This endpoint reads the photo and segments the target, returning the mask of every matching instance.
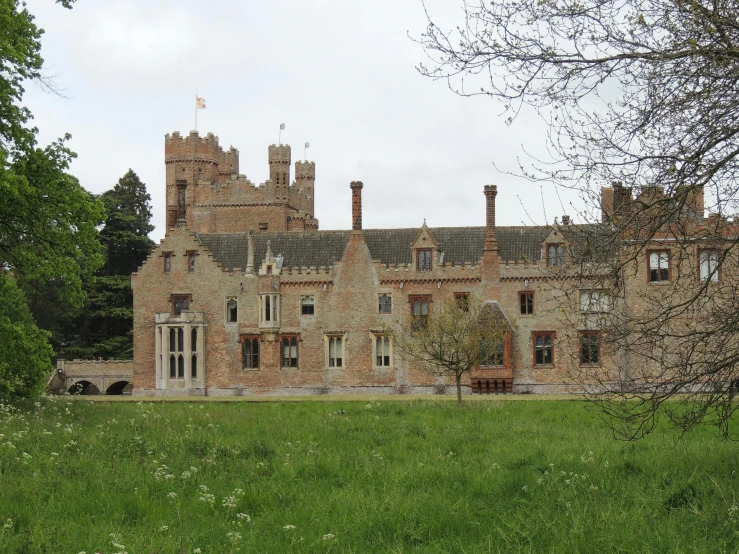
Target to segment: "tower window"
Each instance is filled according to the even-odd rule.
[[[315,302],[313,296],[305,296],[301,298],[301,315],[314,315],[314,306]]]
[[[188,272],[194,272],[195,268],[195,259],[196,253],[192,251],[188,251],[187,253],[188,265]]]

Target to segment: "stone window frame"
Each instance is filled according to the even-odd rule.
[[[383,315],[387,315],[392,314],[392,294],[388,293],[378,293],[378,313]],[[383,303],[383,298],[389,299],[389,302]],[[383,311],[383,307],[388,307],[387,311]]]
[[[300,295],[300,316],[315,316],[315,295],[312,294]],[[303,303],[310,298],[311,303]]]
[[[372,349],[372,364],[374,368],[381,369],[388,369],[393,368],[394,364],[393,348],[393,344],[391,335],[385,332],[379,331],[371,331]],[[382,340],[382,345],[383,351],[380,355],[380,362],[378,365],[378,341]],[[387,344],[388,352],[385,356],[384,349]]]
[[[578,308],[579,312],[584,314],[593,313],[607,313],[613,310],[611,294],[605,289],[596,288],[592,289],[579,289],[578,294]],[[594,299],[594,293],[598,293],[598,298]]]
[[[185,254],[186,254],[188,273],[193,273],[195,270],[195,258],[198,254],[198,250],[187,250]]]
[[[531,290],[518,291],[519,303],[519,310],[521,316],[531,316],[535,315],[535,291]],[[530,298],[526,298],[524,295],[530,296]]]
[[[650,249],[646,251],[647,284],[653,284],[668,283],[672,281],[672,258],[670,249]],[[659,260],[659,254],[666,254],[667,259],[666,263],[667,275],[667,279],[662,279],[661,271],[664,270]],[[658,255],[658,262],[655,270],[658,271],[657,278],[653,280],[651,275],[652,267],[652,254]]]
[[[170,294],[171,314],[176,317],[180,317],[183,311],[191,311],[192,298],[192,294]],[[177,301],[180,301],[180,307],[179,312],[177,309]],[[182,300],[188,304],[186,306],[182,306]]]
[[[260,359],[260,343],[262,342],[260,334],[244,334],[240,336],[239,342],[241,343],[242,365],[242,369],[246,371],[258,371],[260,368],[261,357]],[[248,342],[250,351],[248,354],[246,345]]]
[[[225,305],[226,309],[225,319],[226,323],[238,323],[238,311],[239,313],[238,304],[238,298],[235,296],[227,296]],[[231,303],[235,304],[232,308]]]
[[[163,264],[162,268],[164,274],[170,274],[172,269],[172,258],[174,257],[174,253],[171,251],[163,251],[161,254],[163,260]]]
[[[546,265],[549,267],[562,267],[565,263],[565,251],[563,243],[545,243]],[[554,248],[554,252],[552,256],[551,249]]]
[[[600,349],[601,339],[601,331],[597,330],[583,330],[578,333],[578,357],[581,366],[599,367],[601,364],[601,353]],[[595,336],[595,344],[594,348],[589,345],[587,351],[584,349],[586,348],[584,340],[587,336],[591,342]],[[591,360],[594,353],[595,361]]]
[[[413,331],[416,331],[422,328],[426,328],[429,314],[432,296],[429,294],[418,294],[414,295],[409,295],[408,300],[412,322],[411,326]],[[414,309],[414,302],[417,300],[422,301],[426,300],[426,314],[415,314]],[[418,310],[422,312],[422,305],[420,305]]]
[[[279,334],[279,341],[280,365],[281,369],[299,369],[300,341],[301,343],[300,335],[295,333]],[[284,349],[286,344],[291,350],[286,358]],[[292,350],[294,347],[294,357]]]
[[[469,306],[470,292],[454,292],[453,294],[456,302],[463,311],[468,312],[469,310]]]
[[[432,271],[433,266],[432,262],[433,254],[433,248],[416,248],[416,271]]]
[[[185,354],[186,350],[185,341],[185,334],[183,326],[173,326],[169,328],[169,337],[167,354],[169,377],[170,380],[185,380]]]
[[[481,344],[480,362],[477,367],[488,368],[500,368],[505,367],[505,341],[502,337],[498,345],[496,343],[496,352],[492,353],[492,356],[488,356],[483,350]],[[488,363],[492,360],[493,363]]]
[[[326,369],[335,369],[339,368],[346,369],[346,332],[328,332],[324,334],[324,364]],[[339,352],[337,356],[337,344]],[[332,351],[334,355],[332,356]]]
[[[721,259],[721,253],[719,249],[713,248],[698,248],[698,261],[697,274],[700,282],[719,282],[722,280]],[[702,270],[704,263],[704,254],[715,255],[715,261],[713,262],[715,266],[713,270],[711,270],[711,261],[708,259],[708,274],[704,277]]]
[[[532,340],[533,364],[536,367],[554,367],[555,360],[554,351],[554,347],[556,339],[556,331],[535,331],[531,333]],[[538,353],[537,344],[537,339],[542,338],[542,362],[537,362]],[[549,352],[549,362],[545,361],[545,353],[548,348]],[[549,345],[547,348],[545,341],[545,337],[549,337]]]

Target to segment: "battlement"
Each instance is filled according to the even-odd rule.
[[[315,163],[311,161],[295,161],[295,181],[308,180],[315,180]]]
[[[282,145],[284,144],[277,145],[273,144],[268,146],[268,160],[270,164],[274,163],[274,162],[290,164],[291,160],[291,149],[290,145]]]
[[[212,133],[208,133],[202,138],[197,131],[190,131],[189,136],[183,137],[177,130],[171,134],[165,134],[165,164],[180,161],[187,161],[196,160],[213,163],[220,166],[222,171],[228,171],[232,165],[238,172],[238,163],[239,153],[237,149],[232,146],[226,151],[219,145],[219,138]]]

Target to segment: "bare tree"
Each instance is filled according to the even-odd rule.
[[[571,262],[580,271],[560,293],[572,319],[583,325],[579,295],[584,287],[609,294],[611,308],[597,320],[602,345],[610,345],[612,366],[586,367],[574,376],[600,399],[629,399],[603,405],[630,439],[651,431],[660,413],[685,430],[698,423],[715,423],[727,438],[739,376],[739,281],[737,245],[739,226],[730,220],[738,215],[737,156],[739,145],[739,5],[733,0],[497,0],[478,4],[464,3],[464,20],[453,31],[442,30],[430,18],[427,30],[419,39],[432,61],[418,69],[429,77],[446,79],[453,90],[462,95],[486,94],[501,101],[511,125],[519,111],[531,106],[548,124],[549,159],[532,160],[520,169],[526,177],[578,190],[587,203],[580,220],[591,224],[571,227]],[[704,209],[714,214],[704,220]]]
[[[504,334],[509,330],[508,323],[496,302],[482,303],[475,299],[466,297],[462,298],[447,297],[427,316],[415,316],[409,315],[400,328],[387,329],[393,340],[394,347],[408,359],[418,363],[422,369],[440,378],[454,377],[456,385],[458,405],[462,407],[462,377],[475,367],[481,365],[501,365],[503,361]]]

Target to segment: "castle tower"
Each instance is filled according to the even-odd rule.
[[[288,201],[288,189],[290,182],[291,150],[290,145],[273,145],[268,146],[268,160],[270,172],[270,180],[274,187],[274,202],[279,203]]]
[[[179,132],[165,135],[166,199],[166,228],[170,229],[179,224],[184,224],[193,231],[193,215],[198,199],[198,186],[209,186],[213,183],[223,183],[228,179],[231,172],[238,172],[239,159],[238,150],[232,147],[226,152],[218,145],[218,138],[209,132],[205,137],[200,137],[197,131],[191,131],[187,137],[182,137]]]
[[[314,216],[314,195],[315,173],[315,163],[307,161],[296,161],[295,168],[295,185],[298,191],[304,197],[304,205],[301,207],[306,214],[310,216]]]

